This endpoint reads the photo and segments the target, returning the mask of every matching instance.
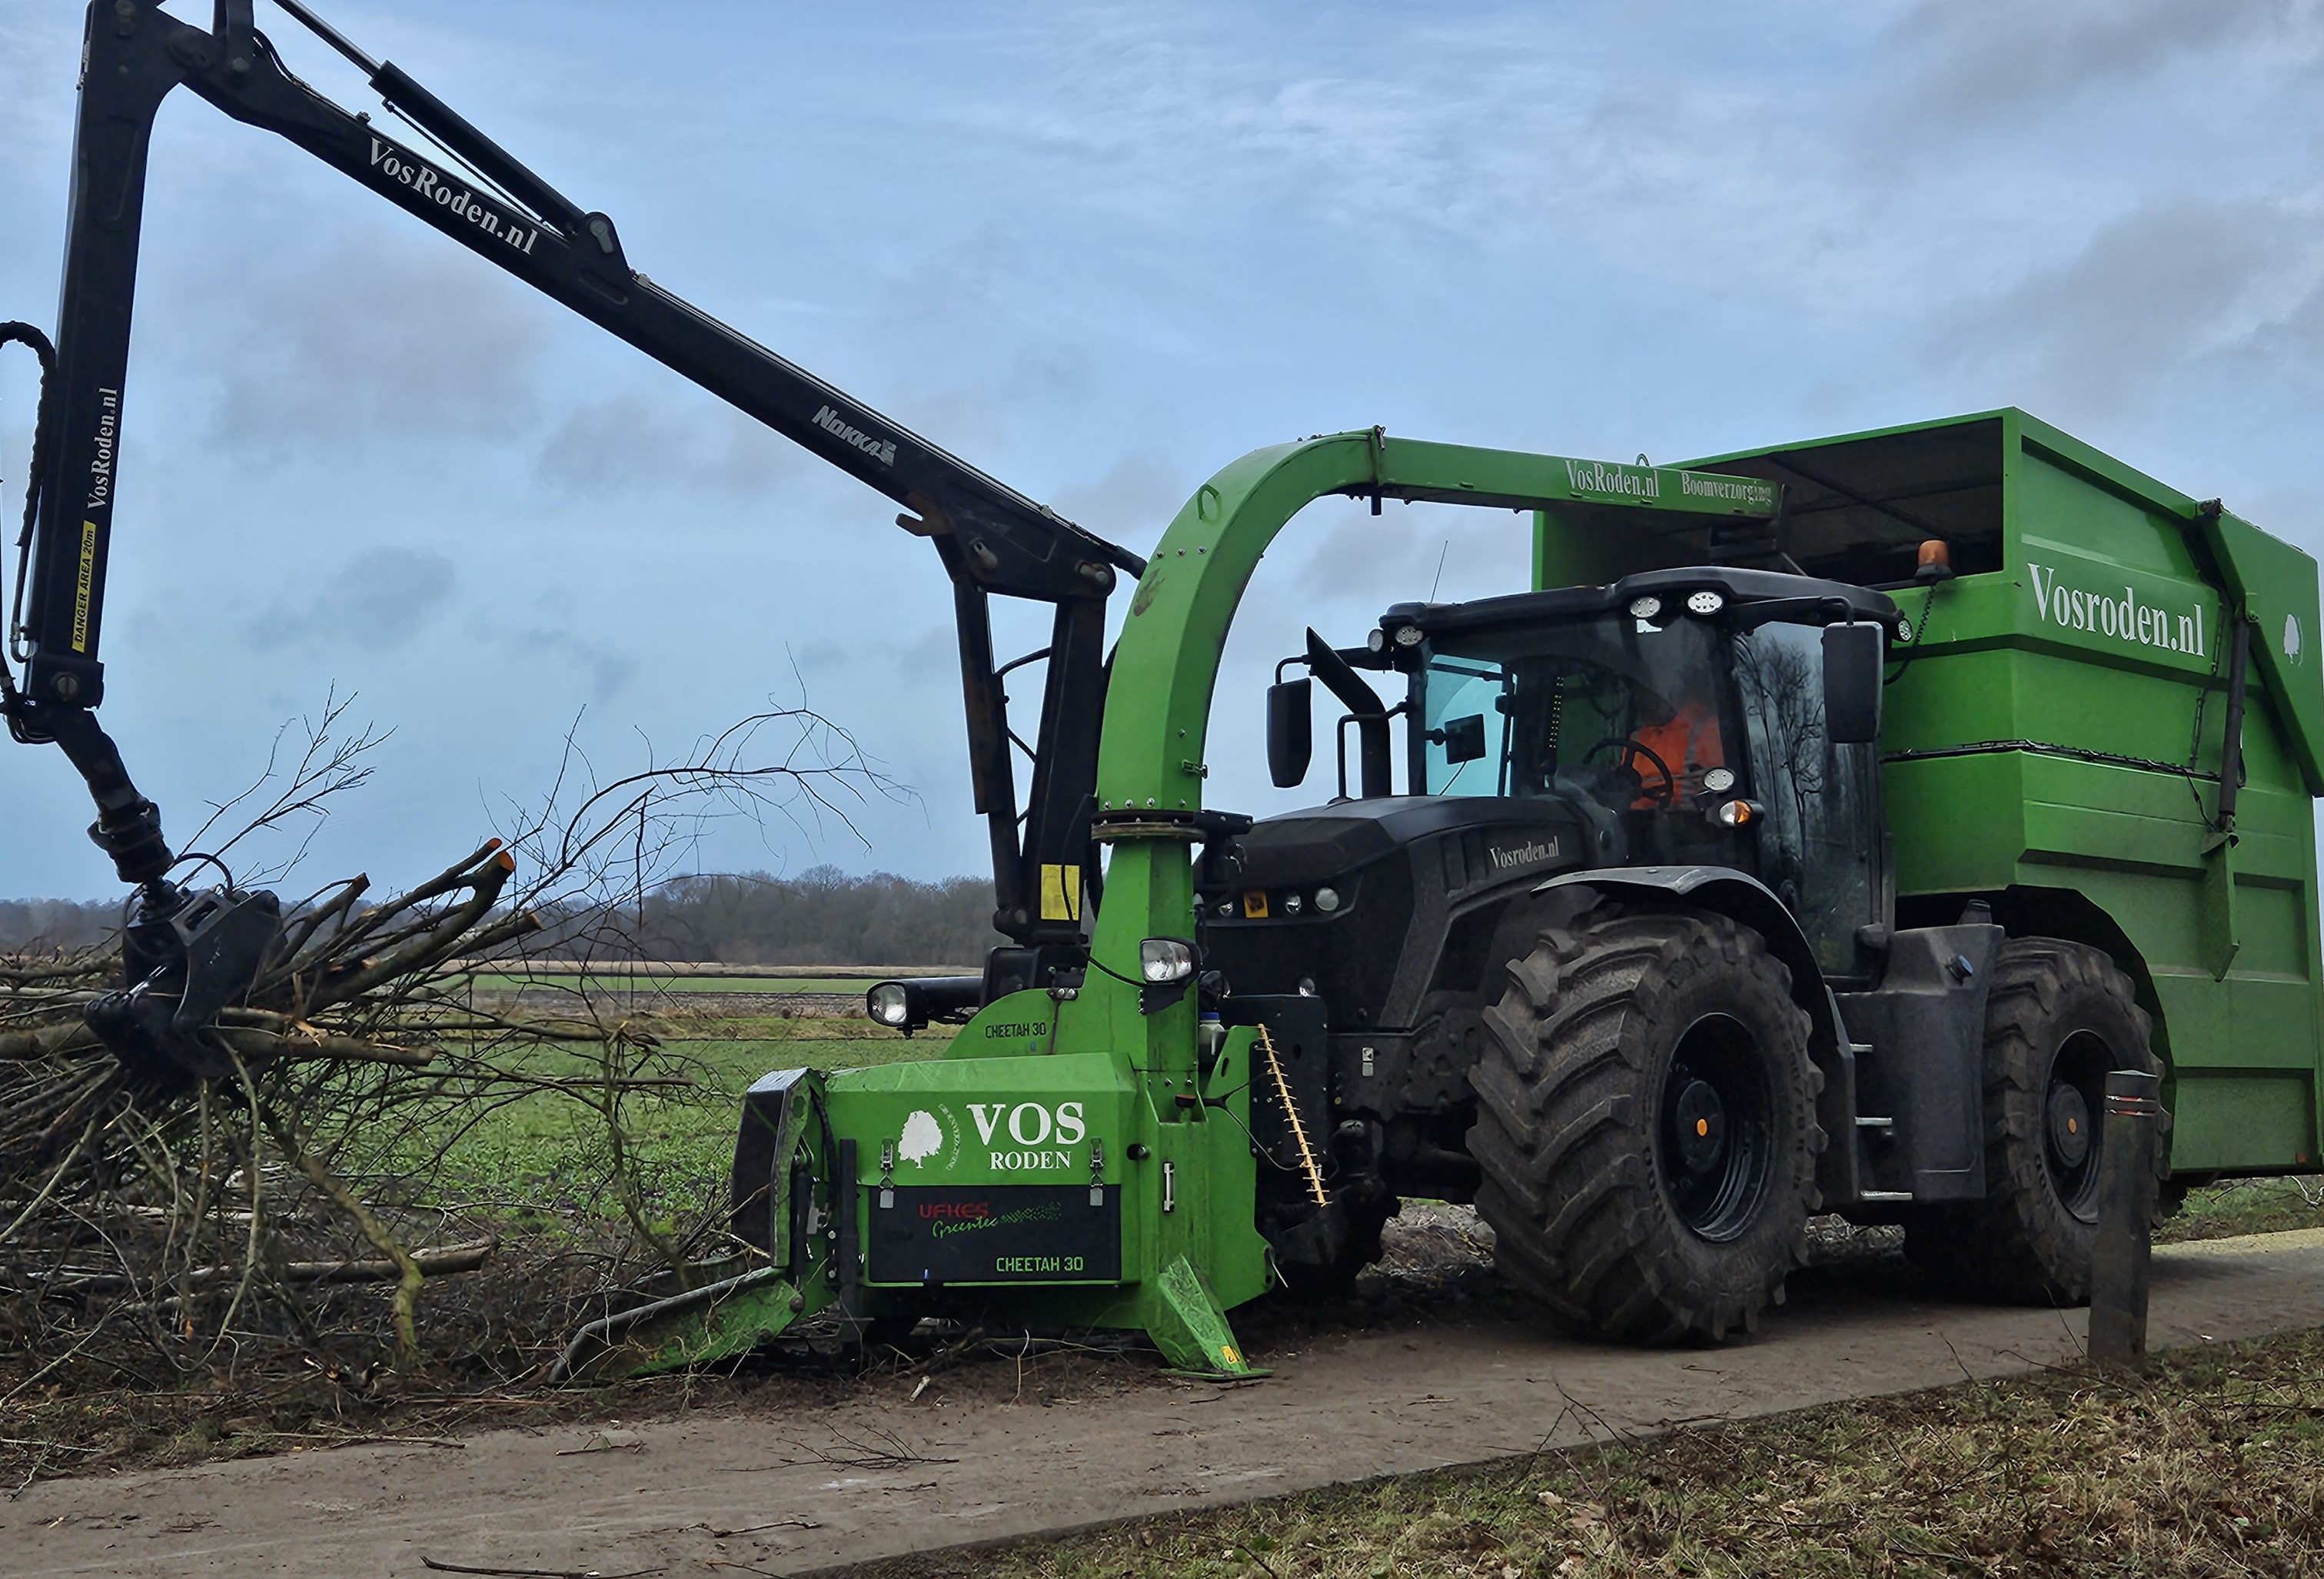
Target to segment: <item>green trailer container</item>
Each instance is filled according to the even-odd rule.
[[[2319,1036],[2314,797],[2324,792],[2324,685],[2319,685],[2316,561],[2232,513],[2165,485],[2020,411],[2009,409],[1688,462],[1692,468],[1764,478],[1784,487],[1784,546],[1809,574],[1861,585],[1912,583],[1923,541],[1944,541],[1956,577],[1895,593],[1912,624],[1888,695],[1880,745],[1900,927],[1947,920],[1980,895],[2012,930],[2078,938],[2104,947],[2135,980],[2168,1074],[2172,1168],[2181,1181],[2314,1168],[2319,1151]],[[1710,558],[1708,534],[1697,529],[1616,536],[1537,513],[1536,586],[1563,586]],[[2238,608],[2246,612],[2249,669],[2238,793],[2222,827],[2219,778]]]

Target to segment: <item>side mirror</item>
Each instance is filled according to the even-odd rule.
[[[1828,739],[1836,745],[1875,743],[1879,735],[1885,653],[1883,628],[1875,622],[1827,625],[1822,631],[1824,700]]]
[[[1473,714],[1447,720],[1436,735],[1441,741],[1448,764],[1460,764],[1483,758],[1487,753],[1484,719],[1482,714]]]
[[[1312,679],[1305,678],[1274,683],[1267,691],[1267,754],[1272,782],[1278,789],[1297,787],[1305,779],[1312,756]]]

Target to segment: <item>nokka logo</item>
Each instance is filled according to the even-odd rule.
[[[892,466],[897,459],[897,447],[894,441],[879,439],[844,422],[832,406],[826,404],[820,409],[813,420],[814,424],[881,463]]]

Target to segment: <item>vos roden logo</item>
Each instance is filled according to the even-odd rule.
[[[1084,1103],[1069,1100],[1052,1108],[1037,1102],[967,1104],[982,1142],[991,1153],[989,1166],[995,1171],[1045,1171],[1070,1169],[1074,1164],[1074,1153],[1063,1148],[1077,1145],[1086,1138]],[[994,1140],[1005,1131],[1006,1138],[1014,1147],[995,1149]]]
[[[1074,1150],[1088,1138],[1084,1103],[1075,1100],[1051,1104],[1030,1101],[966,1104],[979,1143],[986,1150],[990,1169],[1006,1172],[1065,1171],[1077,1163]],[[957,1163],[961,1141],[957,1119],[951,1108],[940,1104],[934,1109],[915,1110],[907,1116],[896,1149],[899,1159],[920,1168],[948,1171]]]

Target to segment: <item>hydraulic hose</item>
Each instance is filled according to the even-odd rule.
[[[35,413],[34,430],[13,593],[9,602],[9,628],[5,653],[0,653],[0,704],[5,704],[14,729],[15,689],[8,659],[23,661],[27,655],[19,650],[24,588],[28,577],[29,559],[54,429],[52,392],[57,352],[48,336],[35,326],[14,320],[0,324],[0,345],[17,344],[30,347],[40,363],[41,375]]]

